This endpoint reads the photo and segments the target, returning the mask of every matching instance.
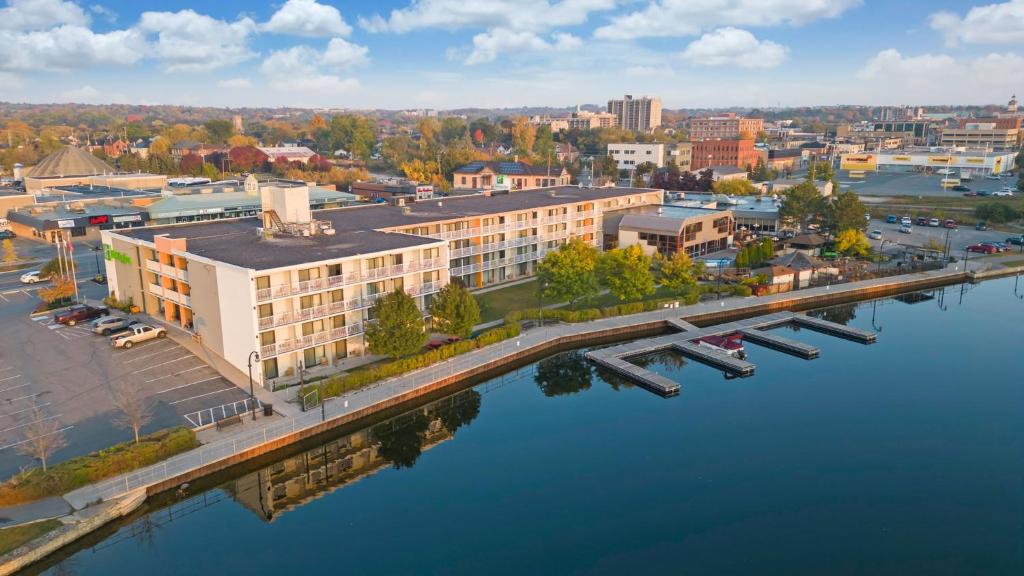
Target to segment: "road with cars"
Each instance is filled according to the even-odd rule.
[[[876,250],[885,242],[885,252],[891,254],[899,251],[904,247],[919,247],[928,244],[930,240],[934,240],[941,245],[945,244],[948,235],[952,249],[951,253],[954,257],[962,258],[964,250],[967,246],[984,242],[1004,242],[1010,233],[989,230],[983,231],[975,230],[973,221],[965,225],[959,225],[954,229],[948,229],[943,227],[923,226],[916,225],[916,218],[911,226],[909,234],[899,232],[900,222],[891,223],[878,219],[872,219],[868,224],[868,232],[870,241]],[[870,238],[871,231],[881,231],[881,238]],[[1020,250],[1020,246],[1013,246],[1013,250]]]

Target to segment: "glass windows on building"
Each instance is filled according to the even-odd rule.
[[[321,294],[313,294],[309,295],[300,297],[300,309],[307,309],[322,305]]]
[[[334,359],[339,360],[346,358],[348,356],[347,351],[347,340],[341,340],[333,343],[331,347]]]
[[[303,365],[307,368],[319,365],[326,359],[326,346],[321,345],[303,349]]]
[[[327,273],[328,277],[340,276],[343,274],[342,265],[340,264],[332,264],[327,266]]]
[[[256,285],[257,290],[266,289],[270,288],[270,276],[260,276],[255,279]]]
[[[263,370],[263,374],[265,379],[273,379],[279,377],[278,365],[277,358],[267,359],[262,361]]]

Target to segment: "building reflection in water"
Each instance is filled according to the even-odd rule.
[[[455,432],[475,419],[480,410],[481,394],[473,389],[468,389],[367,428],[331,440],[320,446],[280,461],[222,486],[235,500],[264,520],[272,521],[282,514],[387,467],[406,468],[413,467],[422,452],[453,437]]]

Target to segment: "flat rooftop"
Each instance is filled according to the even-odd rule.
[[[336,231],[335,236],[320,235],[309,237],[276,236],[268,240],[257,233],[263,222],[258,218],[224,220],[120,230],[118,234],[150,242],[158,235],[187,239],[187,252],[246,268],[264,270],[324,260],[338,259],[383,251],[410,248],[437,243],[436,239],[405,234],[383,232],[379,229],[424,225],[469,217],[483,216],[512,211],[536,209],[587,200],[596,201],[653,190],[632,188],[582,188],[567,186],[484,196],[480,195],[453,197],[407,204],[406,208],[381,204],[314,211],[314,219],[330,221]]]

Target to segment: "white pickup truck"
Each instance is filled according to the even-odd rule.
[[[117,334],[111,337],[111,344],[116,348],[123,348],[127,349],[138,343],[142,343],[151,339],[166,337],[166,331],[162,328],[155,328],[151,326],[143,324],[134,324],[125,331]]]

